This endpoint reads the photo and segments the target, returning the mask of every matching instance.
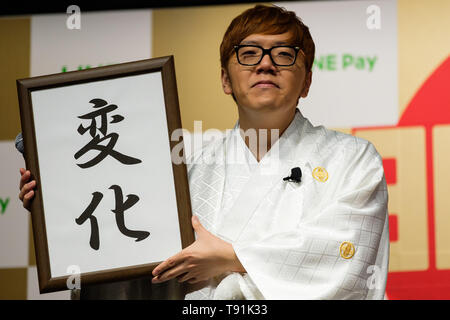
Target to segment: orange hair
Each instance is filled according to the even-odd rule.
[[[226,69],[229,60],[234,53],[234,46],[240,44],[241,41],[251,34],[281,34],[290,31],[292,32],[292,37],[289,41],[294,45],[299,46],[305,55],[305,66],[307,72],[311,71],[312,65],[314,60],[315,46],[308,28],[294,12],[285,9],[281,7],[276,6],[256,5],[255,7],[248,9],[233,19],[225,33],[220,48],[220,54],[221,66]]]

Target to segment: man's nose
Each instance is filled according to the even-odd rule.
[[[260,62],[257,66],[257,71],[274,71],[276,70],[276,66],[273,63],[269,54],[265,54]]]

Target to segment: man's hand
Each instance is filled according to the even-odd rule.
[[[24,168],[20,168],[20,172],[21,176],[19,188],[20,189],[19,198],[22,202],[23,203],[23,207],[27,209],[29,212],[31,209],[31,202],[34,197],[34,189],[36,186],[36,181],[34,180],[30,181],[31,177],[31,174],[29,170],[25,170]]]
[[[179,282],[187,282],[192,284],[204,281],[226,272],[246,272],[242,265],[238,259],[231,244],[220,239],[209,232],[203,227],[196,216],[192,216],[192,222],[193,228],[197,235],[196,241],[188,247],[160,264],[152,272],[153,276],[152,283],[160,283],[177,277]]]

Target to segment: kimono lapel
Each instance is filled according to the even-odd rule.
[[[301,137],[307,121],[297,109],[294,119],[282,135],[260,162],[256,169],[251,172],[250,178],[232,206],[227,212],[219,213],[226,216],[217,229],[217,234],[225,240],[232,242],[237,241],[253,215],[258,206],[277,183],[290,174],[291,166],[295,164],[296,152]]]

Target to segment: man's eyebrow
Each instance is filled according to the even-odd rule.
[[[242,40],[241,45],[262,45],[257,41],[247,40],[248,41],[243,41]],[[278,41],[274,43],[273,42],[273,46],[284,45],[289,45],[290,43],[286,41]]]

